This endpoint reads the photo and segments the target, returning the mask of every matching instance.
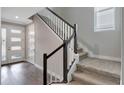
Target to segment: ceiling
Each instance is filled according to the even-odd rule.
[[[19,24],[26,25],[32,22],[30,19],[27,19],[36,13],[43,9],[43,7],[3,7],[2,10],[2,21],[15,23]]]

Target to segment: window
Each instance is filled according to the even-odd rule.
[[[11,56],[11,59],[16,59],[23,58],[21,56]]]
[[[94,20],[95,22],[94,28],[95,26],[94,31],[95,32],[108,30],[110,30],[114,31],[115,29],[115,8],[109,7],[98,7],[94,9],[95,17],[94,19],[96,20]]]
[[[12,45],[11,50],[21,50],[21,46],[13,46]]]
[[[21,38],[13,37],[11,39],[12,42],[21,42]]]
[[[21,31],[19,30],[11,30],[12,33],[21,34]]]

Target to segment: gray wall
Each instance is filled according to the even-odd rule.
[[[117,29],[114,31],[108,31],[98,32],[94,32],[94,8],[90,7],[89,8],[83,7],[78,8],[74,7],[70,7],[66,8],[68,7],[59,8],[55,7],[57,8],[50,8],[71,23],[72,25],[76,23],[77,25],[78,23],[78,40],[92,52],[96,55],[98,55],[117,58],[121,58],[121,31],[119,25],[121,24],[120,21],[120,13],[117,13],[116,18]]]
[[[2,47],[1,44],[2,46],[1,42],[2,44],[1,37],[1,6],[0,9],[0,85],[1,83],[1,54],[2,52],[1,51]]]
[[[122,83],[124,86],[124,8],[122,8]]]
[[[34,21],[35,37],[35,58],[36,56],[35,60],[36,58],[35,64],[40,67],[42,68],[43,66],[43,54],[45,53],[49,54],[64,42],[48,27],[39,17],[35,16],[33,19]],[[63,49],[61,49],[52,56],[48,59],[48,69],[51,73],[52,74],[56,74],[57,77],[58,75],[58,79],[59,77],[60,79],[63,74],[63,55],[62,57],[63,53]]]

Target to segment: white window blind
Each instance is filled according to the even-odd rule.
[[[109,30],[113,30],[114,32],[115,28],[115,8],[109,7],[98,7],[96,8],[95,8],[94,12],[95,10],[95,19],[94,17],[95,21],[94,19],[95,23],[95,30],[94,28],[95,32],[100,31]]]

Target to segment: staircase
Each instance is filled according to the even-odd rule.
[[[101,59],[93,58],[88,57],[88,53],[84,52],[82,48],[79,48],[77,49],[80,56],[79,59],[80,57],[80,61],[77,65],[77,69],[72,75],[73,80],[68,84],[72,85],[118,85],[120,84],[120,80],[121,64],[120,62],[105,60]]]
[[[43,85],[51,84],[56,83],[62,83],[66,84],[68,81],[68,75],[69,71],[73,64],[74,63],[75,63],[76,58],[73,57],[76,55],[77,51],[77,35],[76,37],[77,24],[72,25],[57,14],[49,8],[46,8],[36,14],[37,17],[41,19],[40,20],[46,24],[46,26],[54,32],[54,35],[58,36],[63,42],[63,43],[56,48],[54,49],[49,53],[43,53]],[[54,54],[59,53],[57,52],[61,50],[62,48],[63,54],[61,56],[63,60],[60,62],[62,62],[61,65],[61,69],[58,69],[54,66],[56,65],[52,65],[52,63],[49,67],[48,59],[54,55]],[[53,71],[52,73],[49,73],[48,70]],[[50,76],[50,80],[46,79]],[[61,71],[61,72],[57,73],[57,71]],[[55,72],[55,68],[56,68],[56,70]],[[64,70],[62,71],[60,70]]]
[[[63,81],[49,83],[53,85],[56,84],[67,85],[118,85],[120,84],[120,80],[121,64],[120,62],[113,61],[100,59],[96,58],[92,58],[88,56],[88,53],[83,50],[83,48],[78,47],[77,44],[76,32],[77,28],[76,24],[72,26],[72,25],[58,15],[54,12],[48,8],[47,8],[44,13],[44,15],[43,15],[39,13],[37,15],[52,29],[55,33],[57,35],[63,40],[63,44],[61,45],[49,54],[47,54],[45,53],[43,57],[44,58],[43,63],[43,76],[44,85],[46,85],[48,84],[47,79],[47,62],[48,58],[49,58],[62,48],[63,48]],[[66,59],[69,59],[70,55],[76,54],[77,52],[79,55],[79,61],[77,65],[77,70],[73,73],[72,74],[72,81],[68,83],[67,82],[68,73],[74,62],[75,61],[74,57],[71,57],[71,64],[68,65],[68,60]],[[71,49],[71,54],[67,53],[67,49],[68,50]]]

